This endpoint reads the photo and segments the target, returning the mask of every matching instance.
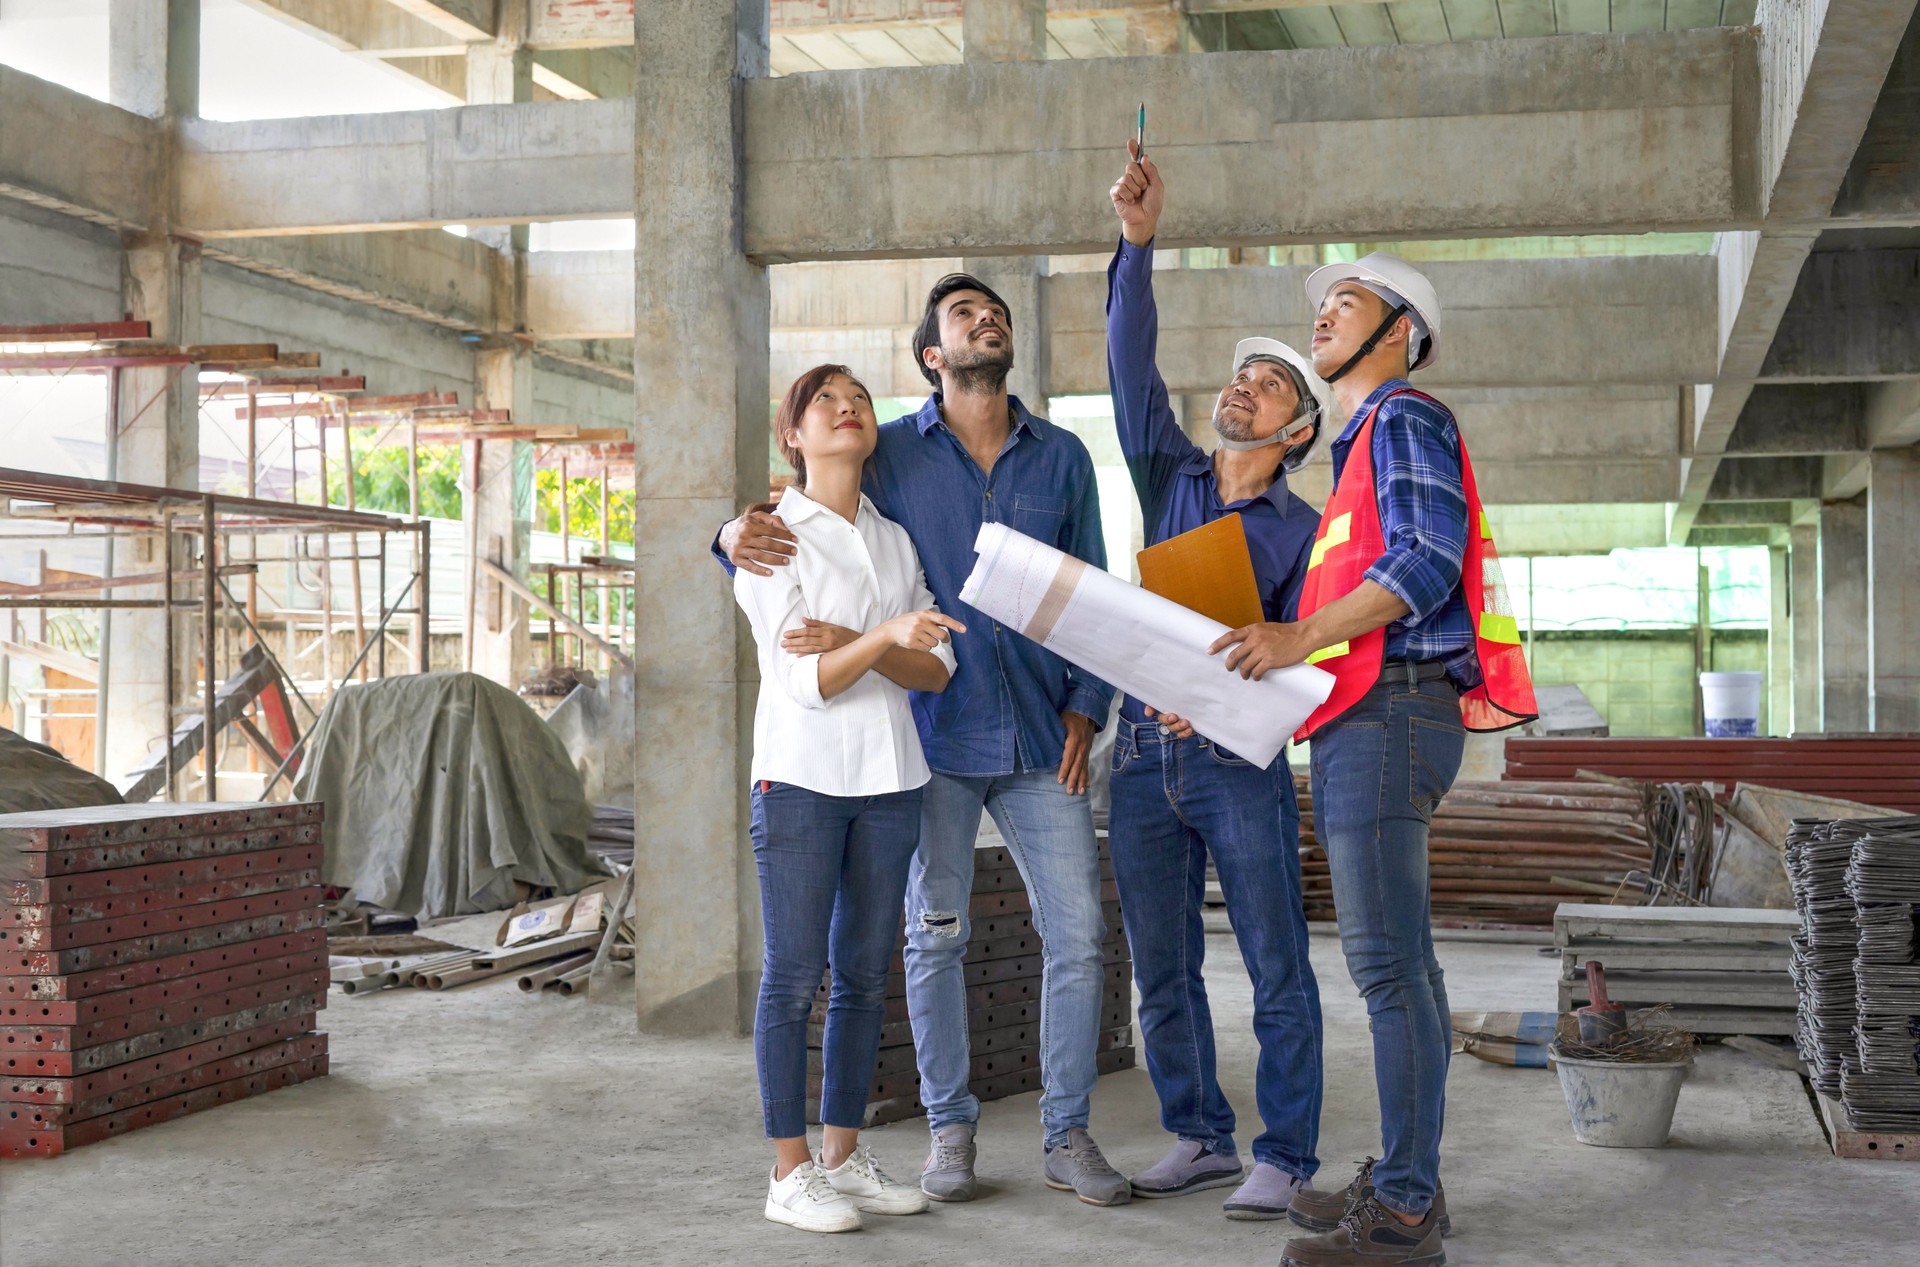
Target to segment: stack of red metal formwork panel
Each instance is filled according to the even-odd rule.
[[[324,1075],[328,1068],[326,1035],[314,1028],[329,985],[321,885],[321,804],[116,805],[0,816],[0,1156],[52,1156],[77,1146]]]
[[[1788,738],[1508,738],[1505,748],[1507,780],[1571,780],[1579,769],[1646,782],[1718,783],[1730,790],[1738,782],[1849,800],[1908,813],[1920,813],[1920,735],[1835,735]]]

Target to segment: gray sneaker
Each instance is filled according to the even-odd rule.
[[[931,1151],[924,1167],[920,1185],[923,1192],[931,1199],[943,1202],[964,1202],[974,1198],[976,1191],[975,1160],[976,1162],[975,1127],[965,1123],[952,1123],[933,1132]]]
[[[1228,1219],[1251,1221],[1287,1218],[1289,1208],[1297,1193],[1307,1187],[1303,1181],[1269,1164],[1262,1162],[1256,1164],[1247,1181],[1224,1201],[1223,1209]]]
[[[1180,1138],[1161,1161],[1133,1177],[1131,1185],[1133,1195],[1148,1199],[1172,1197],[1196,1191],[1235,1184],[1243,1175],[1243,1167],[1237,1156],[1216,1154],[1205,1143]]]
[[[1071,1128],[1066,1142],[1046,1152],[1044,1173],[1047,1186],[1058,1190],[1075,1192],[1082,1202],[1098,1206],[1112,1206],[1127,1203],[1132,1193],[1128,1180],[1111,1167],[1088,1132],[1079,1128]]]

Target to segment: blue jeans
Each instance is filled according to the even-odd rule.
[[[1094,1083],[1103,974],[1103,923],[1097,850],[1088,797],[1068,794],[1049,769],[989,778],[954,778],[935,773],[924,791],[918,852],[906,898],[907,994],[921,1079],[920,1094],[933,1131],[954,1123],[976,1124],[980,1105],[968,1087],[971,1047],[963,962],[971,928],[969,916],[976,838],[983,808],[991,814],[1031,896],[1033,925],[1042,940],[1041,1059],[1043,1090],[1040,1103],[1046,1148],[1063,1143],[1070,1128],[1086,1128]]]
[[[807,1021],[824,972],[831,966],[832,981],[825,1033],[820,1121],[828,1125],[858,1128],[863,1124],[883,1023],[887,975],[898,931],[900,904],[918,835],[922,789],[867,797],[832,797],[783,783],[754,787],[750,825],[760,885],[765,946],[755,1025],[755,1046],[767,1136],[777,1139],[806,1135]]]
[[[1437,1182],[1450,1044],[1450,1013],[1441,969],[1434,953],[1429,912],[1428,836],[1431,814],[1458,774],[1465,744],[1456,688],[1442,676],[1413,681],[1404,661],[1384,666],[1381,679],[1354,707],[1318,733],[1312,741],[1312,780],[1315,832],[1329,859],[1341,942],[1350,974],[1366,1003],[1371,1021],[1383,1150],[1372,1176],[1381,1202],[1403,1214],[1421,1215],[1432,1202]]]
[[[1207,858],[1212,855],[1254,994],[1253,1023],[1259,1046],[1255,1099],[1265,1130],[1252,1142],[1254,1158],[1306,1181],[1314,1175],[1322,1087],[1322,1018],[1301,899],[1297,802],[1285,757],[1264,770],[1201,738],[1174,739],[1155,724],[1122,722],[1114,744],[1110,842],[1140,997],[1139,1016],[1147,1066],[1160,1101],[1163,1128],[1226,1156],[1234,1153],[1235,1116],[1217,1081],[1213,1024],[1202,974],[1205,946],[1202,912]]]

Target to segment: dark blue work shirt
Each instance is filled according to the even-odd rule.
[[[1241,516],[1266,620],[1278,623],[1294,621],[1320,513],[1288,489],[1284,472],[1259,496],[1229,503],[1220,499],[1212,459],[1177,425],[1156,360],[1158,321],[1152,290],[1152,249],[1135,247],[1122,239],[1108,271],[1107,339],[1110,392],[1123,453],[1142,508],[1147,544],[1156,544],[1232,513]],[[1144,706],[1129,697],[1122,712],[1129,721],[1146,721]]]
[[[1007,629],[960,601],[960,590],[976,560],[974,544],[983,521],[1001,523],[1104,570],[1106,563],[1094,469],[1088,450],[1077,437],[1032,414],[1013,397],[1014,426],[990,473],[984,472],[942,420],[936,392],[917,413],[883,424],[862,487],[878,510],[907,530],[939,608],[968,626],[952,639],[958,667],[943,693],[912,693],[912,707],[926,760],[934,772],[957,777],[993,777],[1021,771],[1056,770],[1065,750],[1064,710],[1079,713],[1104,726],[1113,689],[1012,629]]]

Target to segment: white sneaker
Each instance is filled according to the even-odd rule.
[[[817,1153],[815,1159],[821,1176],[860,1212],[887,1215],[909,1215],[924,1212],[929,1208],[929,1199],[919,1187],[898,1183],[884,1174],[866,1145],[861,1144],[836,1169],[827,1169]]]
[[[764,1210],[766,1219],[812,1232],[831,1233],[859,1230],[862,1226],[860,1215],[854,1204],[836,1190],[825,1174],[812,1160],[799,1164],[783,1179],[774,1180],[770,1170],[770,1184]]]

